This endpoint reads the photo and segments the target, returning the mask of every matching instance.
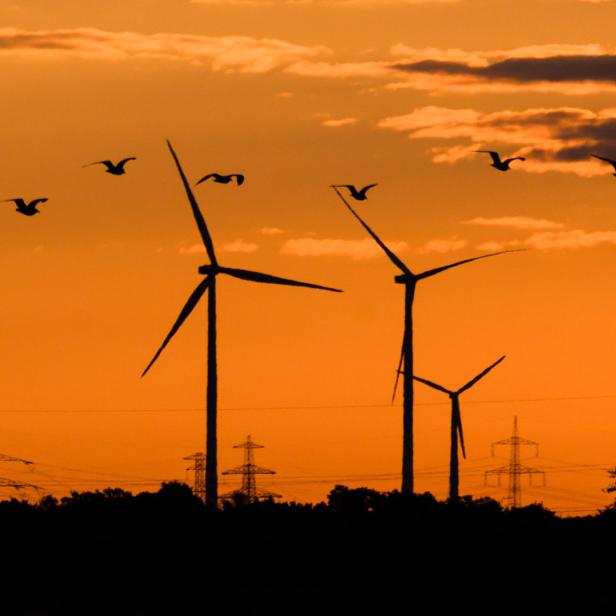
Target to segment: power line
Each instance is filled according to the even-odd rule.
[[[220,411],[233,412],[256,411],[291,411],[372,408],[398,408],[399,404],[384,403],[380,404],[340,404],[304,405],[233,407],[221,407]],[[75,414],[98,413],[189,413],[203,412],[203,408],[133,409],[125,409],[0,409],[0,413],[60,413]],[[535,403],[541,402],[582,401],[608,399],[616,399],[616,394],[602,394],[600,395],[568,396],[525,398],[509,398],[478,400],[470,400],[465,404]],[[417,402],[416,406],[446,406],[448,402]]]

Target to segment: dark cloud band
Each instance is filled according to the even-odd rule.
[[[478,67],[456,62],[446,62],[435,60],[427,60],[410,63],[402,63],[391,65],[392,69],[405,72],[458,76],[470,76],[482,80],[502,80],[522,83],[545,82],[574,82],[583,81],[616,82],[616,55],[600,55],[594,56],[576,55],[541,58],[513,58],[493,63],[487,66]]]

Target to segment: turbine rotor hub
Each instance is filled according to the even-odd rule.
[[[394,281],[398,284],[409,284],[415,282],[414,278],[411,277],[406,274],[402,274],[394,276]]]
[[[212,264],[207,264],[205,265],[199,266],[198,270],[199,274],[206,275],[216,275],[219,271],[219,267]]]

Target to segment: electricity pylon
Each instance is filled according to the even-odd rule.
[[[250,435],[248,435],[246,441],[240,444],[234,446],[234,448],[242,448],[245,450],[244,457],[244,464],[222,472],[223,475],[239,474],[242,475],[242,486],[238,492],[243,495],[249,503],[255,502],[260,499],[271,498],[281,498],[280,494],[265,491],[257,489],[255,476],[258,474],[275,474],[275,471],[254,465],[254,458],[253,449],[265,447],[253,442]],[[222,498],[228,498],[234,495],[234,492],[223,495]]]
[[[484,475],[484,481],[486,486],[489,475],[497,475],[497,484],[501,486],[501,475],[507,474],[509,479],[508,486],[508,495],[505,499],[509,501],[511,507],[516,508],[521,506],[522,495],[521,482],[521,475],[525,474],[529,476],[529,485],[532,485],[532,476],[536,474],[542,475],[544,487],[546,485],[545,472],[534,468],[525,466],[520,463],[520,445],[534,446],[536,448],[535,455],[538,456],[538,443],[521,437],[518,435],[517,416],[515,416],[512,437],[492,443],[492,456],[494,456],[494,447],[500,445],[510,445],[510,461],[509,465],[504,466],[486,471]]]
[[[205,503],[206,499],[205,479],[206,459],[204,452],[197,452],[197,453],[184,457],[185,460],[193,460],[194,462],[192,466],[187,467],[186,471],[194,471],[193,494],[199,498]]]
[[[42,491],[41,487],[31,483],[17,481],[4,477],[0,477],[0,487],[5,487],[12,488],[18,492],[25,488],[30,488],[38,492]],[[0,453],[0,462],[17,462],[29,467],[31,471],[34,466],[33,462],[28,460]]]

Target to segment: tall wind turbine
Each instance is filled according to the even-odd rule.
[[[330,291],[341,292],[340,290],[320,285],[302,282],[242,269],[223,267],[216,258],[213,241],[194,195],[171,143],[167,140],[168,147],[175,162],[183,184],[210,263],[199,267],[198,272],[205,277],[192,292],[164,341],[142,374],[142,378],[147,373],[171,339],[180,328],[207,290],[208,293],[207,384],[206,402],[207,418],[206,455],[206,505],[216,508],[218,499],[217,472],[217,392],[216,277],[222,273],[243,280],[253,282],[305,287]]]
[[[523,249],[506,250],[466,259],[428,270],[415,274],[390,250],[347,201],[337,188],[333,187],[338,196],[351,213],[359,222],[385,253],[392,262],[402,273],[394,277],[395,283],[405,285],[405,314],[401,361],[404,365],[403,378],[403,441],[402,464],[402,492],[410,493],[414,491],[413,454],[413,410],[414,402],[413,379],[413,315],[412,310],[416,286],[418,282],[451,268],[478,260],[510,252],[515,252]]]
[[[462,393],[468,390],[500,363],[504,360],[506,356],[502,356],[496,361],[457,390],[450,390],[434,382],[415,376],[412,378],[428,386],[445,393],[451,398],[451,432],[450,455],[449,500],[457,500],[459,495],[459,472],[458,449],[458,435],[462,452],[464,459],[466,457],[462,425],[460,410],[459,397]]]

